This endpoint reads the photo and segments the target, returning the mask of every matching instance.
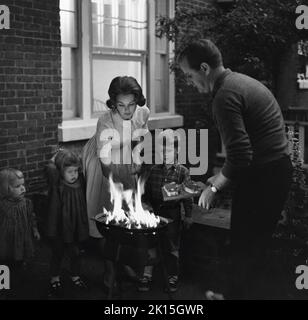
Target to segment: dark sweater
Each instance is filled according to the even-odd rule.
[[[213,114],[219,130],[223,143],[226,148],[227,157],[222,170],[223,175],[230,179],[234,178],[245,168],[252,165],[263,165],[267,163],[284,157],[289,154],[288,147],[288,142],[286,136],[284,123],[280,108],[272,93],[260,82],[248,76],[226,69],[216,80],[213,92]]]

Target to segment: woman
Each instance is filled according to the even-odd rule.
[[[135,172],[136,166],[132,160],[130,165],[128,160],[124,163],[123,159],[131,159],[131,145],[133,132],[137,129],[147,129],[147,123],[150,112],[148,108],[144,106],[146,101],[143,95],[141,87],[134,77],[123,76],[114,78],[111,83],[108,91],[109,99],[106,103],[109,109],[102,114],[98,121],[95,135],[90,139],[84,148],[83,153],[83,164],[87,190],[87,207],[89,220],[90,236],[96,238],[103,239],[98,231],[94,222],[91,218],[103,211],[104,206],[108,211],[111,207],[109,189],[109,174],[112,173],[113,179],[123,184],[124,189],[134,189],[136,186],[136,177]],[[111,163],[108,162],[108,156],[103,153],[105,144],[111,142]],[[109,133],[115,131],[111,141],[105,138]],[[109,286],[108,282],[105,276],[105,285]],[[130,126],[131,130],[127,131]]]

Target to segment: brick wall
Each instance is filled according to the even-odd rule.
[[[59,7],[58,0],[41,1],[37,0],[7,0],[0,3],[8,6],[10,10],[10,30],[0,29],[0,88],[1,92],[0,99],[0,168],[8,167],[14,167],[23,171],[30,191],[35,191],[44,185],[44,179],[42,173],[42,169],[58,144],[57,135],[57,127],[62,118],[61,91],[61,53]]]

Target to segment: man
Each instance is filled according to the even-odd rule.
[[[203,39],[189,44],[178,56],[178,62],[182,70],[201,93],[211,93],[213,97],[212,107],[214,116],[222,141],[226,148],[226,160],[220,172],[216,175],[208,179],[209,186],[202,192],[199,201],[199,205],[209,209],[217,193],[227,186],[230,182],[234,183],[235,188],[232,200],[231,231],[232,264],[234,271],[231,279],[233,283],[230,287],[230,298],[251,298],[256,283],[251,283],[256,277],[259,272],[262,278],[263,274],[260,270],[260,265],[264,260],[264,254],[270,243],[272,233],[279,218],[289,191],[292,175],[292,165],[289,157],[288,144],[285,132],[284,124],[280,108],[272,93],[262,84],[256,80],[245,75],[233,72],[229,69],[224,68],[220,51],[210,40]]]

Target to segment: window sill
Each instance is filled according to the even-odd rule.
[[[58,130],[58,137],[60,142],[66,142],[84,140],[90,139],[94,134],[96,130],[97,119],[90,119],[88,120],[68,120],[64,121],[59,125]],[[150,130],[180,127],[184,125],[183,116],[179,115],[151,115],[149,119],[148,126]]]
[[[150,117],[148,123],[149,130],[160,129],[171,128],[182,127],[184,123],[184,119],[183,116],[175,114],[171,115],[169,114],[166,114],[162,115],[150,115]]]

